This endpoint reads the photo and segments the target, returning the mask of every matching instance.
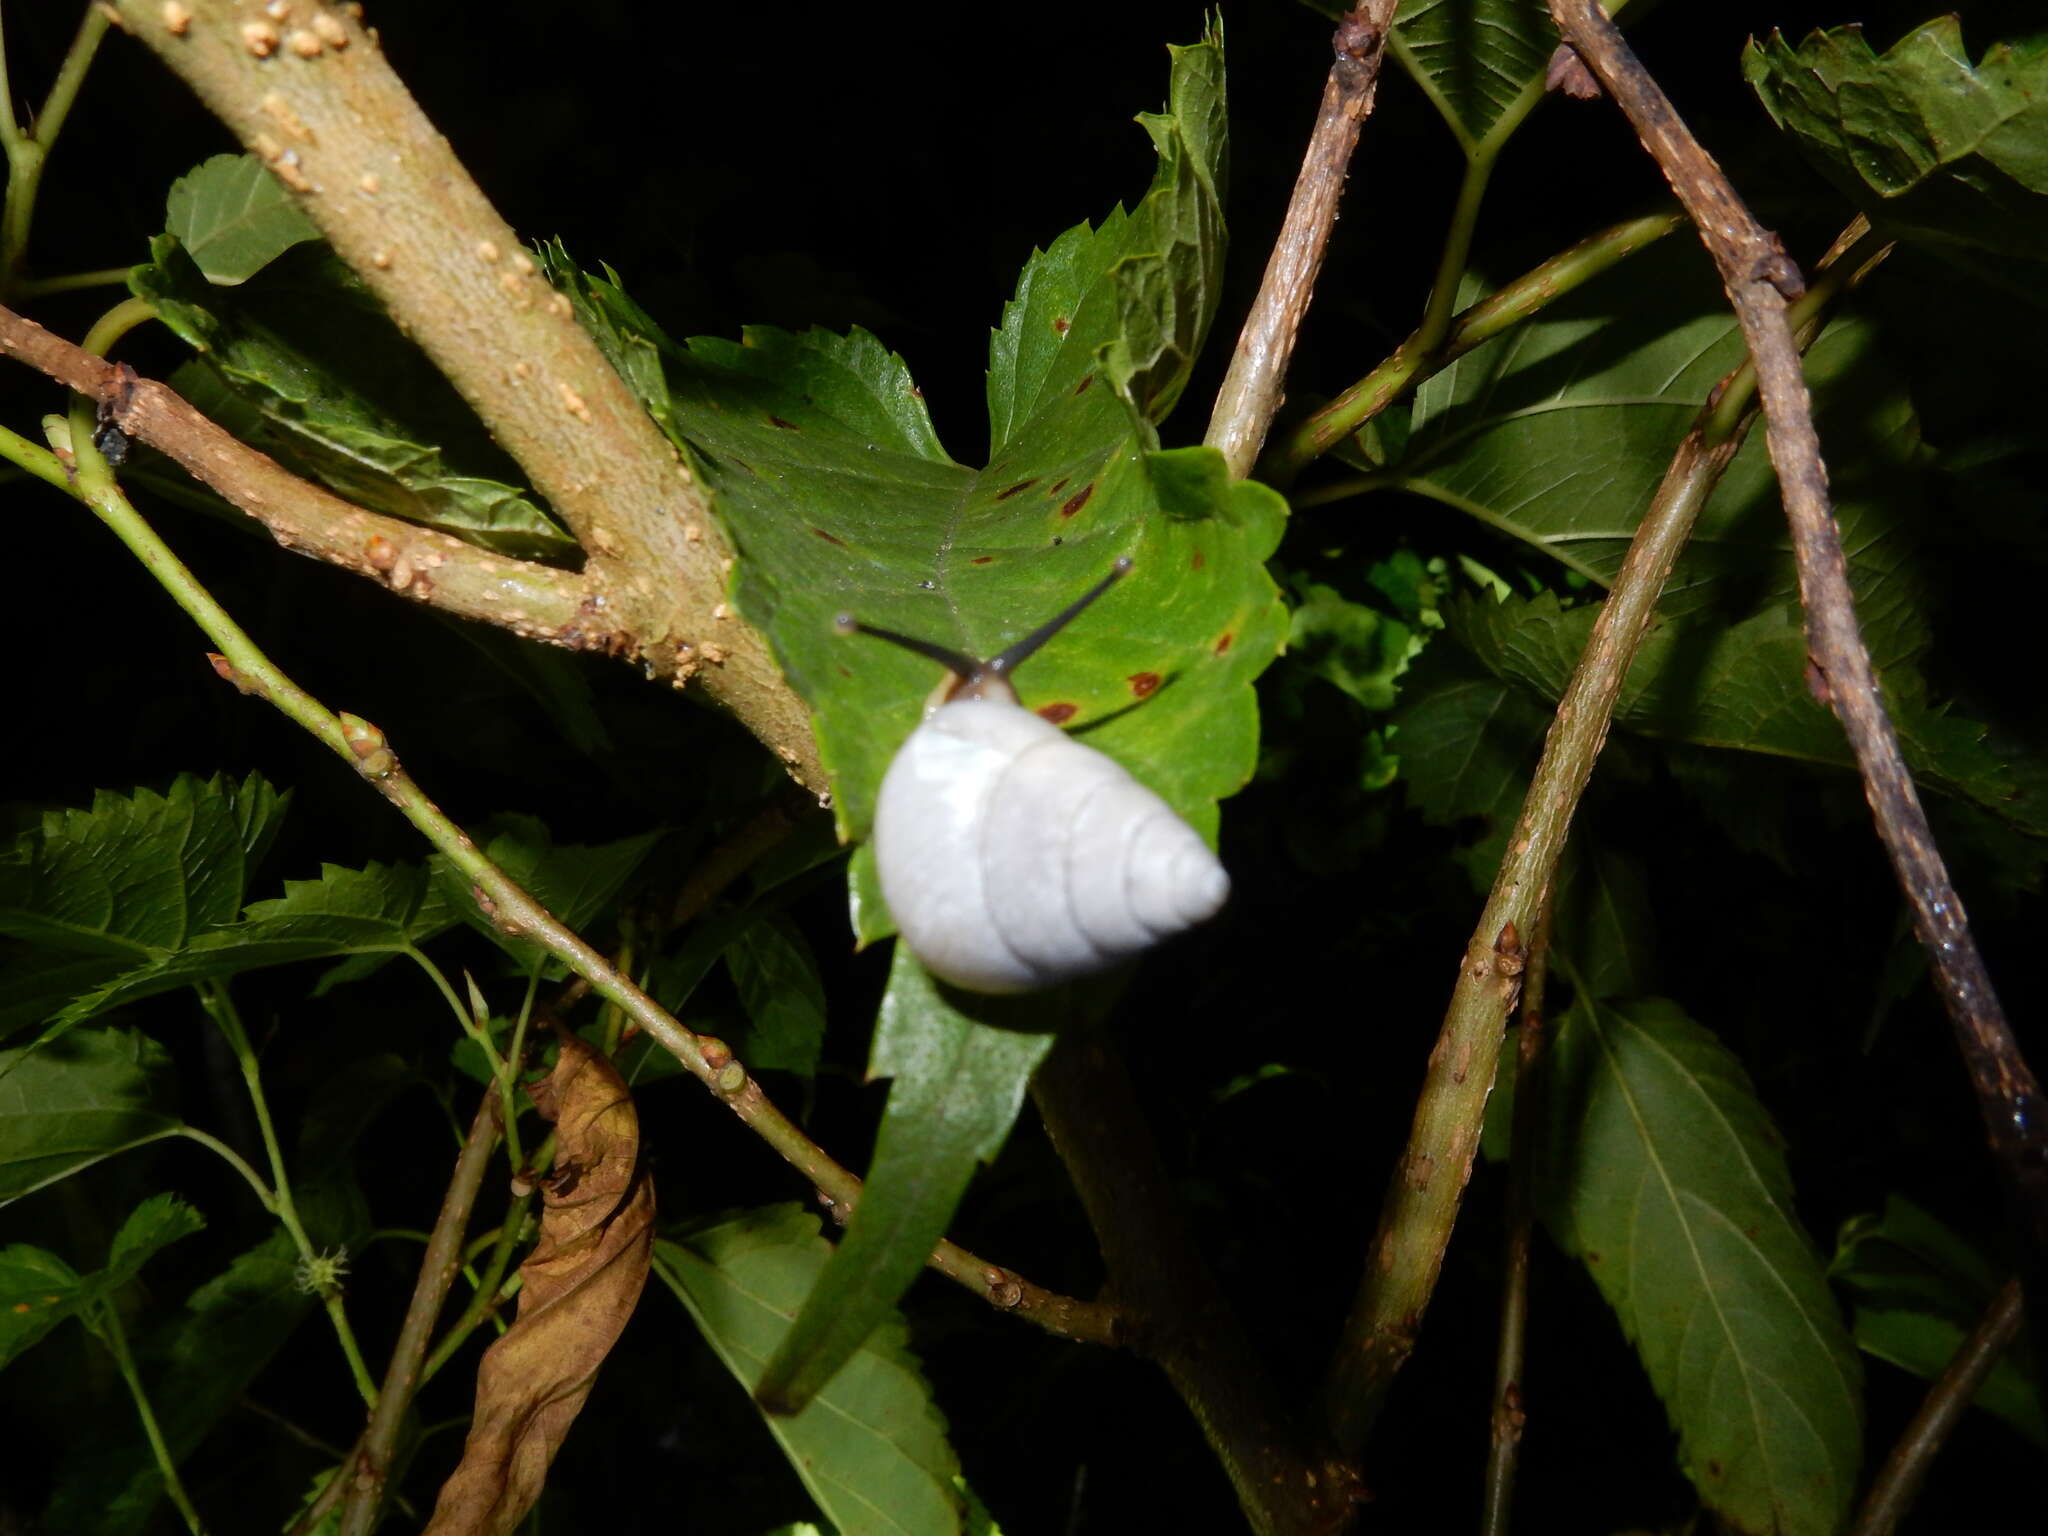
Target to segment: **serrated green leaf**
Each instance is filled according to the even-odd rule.
[[[1709,1032],[1668,1001],[1646,1000],[1619,1007],[1577,1004],[1563,1018],[1546,1067],[1546,1161],[1538,1186],[1543,1218],[1563,1246],[1584,1261],[1633,1344],[1679,1435],[1684,1468],[1706,1504],[1736,1529],[1827,1536],[1838,1530],[1856,1486],[1861,1433],[1860,1370],[1813,1246],[1793,1214],[1791,1182],[1778,1137],[1739,1063]]]
[[[90,1028],[38,1048],[0,1052],[0,1204],[4,1204],[124,1150],[179,1133],[182,1123],[172,1111],[173,1075],[169,1054],[151,1038],[134,1031]]]
[[[281,1228],[192,1293],[181,1309],[132,1342],[172,1460],[181,1464],[213,1430],[313,1308],[314,1298],[296,1283],[297,1248]],[[132,1419],[108,1425],[105,1434],[69,1446],[55,1471],[56,1488],[44,1518],[49,1536],[143,1536],[162,1500],[162,1482],[153,1450]],[[316,1247],[342,1249],[359,1241],[369,1226],[360,1194],[340,1186],[301,1181],[296,1192],[299,1213]]]
[[[555,844],[546,825],[534,816],[510,815],[496,818],[477,836],[486,856],[570,929],[580,932],[610,911],[621,891],[665,834],[657,831],[601,845]],[[545,958],[547,952],[530,940],[505,932],[485,917],[469,894],[470,880],[438,855],[432,862],[441,891],[453,912],[524,966]]]
[[[211,927],[230,921],[245,897],[247,878],[278,832],[287,800],[255,774],[238,785],[220,776],[204,781],[182,774],[163,796],[143,788],[125,796],[99,790],[90,809],[50,812],[0,860],[0,936],[20,944],[8,944],[10,987],[0,1003],[0,1037],[48,1017],[66,1000],[162,949],[177,947]]]
[[[359,505],[447,532],[494,552],[520,558],[563,559],[578,547],[519,487],[517,469],[493,443],[444,378],[399,334],[368,290],[324,245],[295,250],[267,266],[258,279],[231,291],[212,286],[173,236],[152,241],[152,262],[133,270],[129,287],[152,304],[165,324],[202,354],[172,375],[178,392],[239,437]]]
[[[208,280],[215,285],[239,285],[295,244],[321,238],[319,231],[255,155],[219,154],[173,182],[166,200],[166,232],[176,237]]]
[[[1457,854],[1480,889],[1490,886],[1535,767],[1551,714],[1529,691],[1484,672],[1464,650],[1440,639],[1420,657],[1404,682],[1393,735],[1408,803],[1433,825],[1476,822],[1478,837]]]
[[[736,1048],[750,1067],[789,1071],[809,1079],[816,1071],[826,1025],[826,993],[811,952],[800,931],[786,918],[772,916],[746,926],[723,954],[752,1027]]]
[[[1667,621],[1648,632],[1615,705],[1615,722],[1628,730],[1659,738],[1851,769],[1855,762],[1838,720],[1814,698],[1806,678],[1807,646],[1799,613],[1782,605],[1726,626],[1710,615]],[[1909,767],[1920,784],[1991,810],[2031,836],[2048,836],[2048,822],[1986,739],[1985,727],[1948,714],[1927,702],[1924,683],[1913,667],[1900,663],[1881,672],[1885,701]],[[1598,604],[1566,609],[1549,594],[1497,604],[1483,600],[1452,603],[1446,610],[1451,631],[1495,677],[1523,683],[1549,702],[1560,698],[1598,615]]]
[[[1947,14],[1915,30],[1881,56],[1872,50],[1858,25],[1812,34],[1796,50],[1777,33],[1745,50],[1743,72],[1768,112],[1812,163],[1882,228],[1944,252],[1969,250],[2038,261],[2048,244],[2048,34],[1991,46],[1974,67],[1965,51],[1960,17]]]
[[[839,1536],[950,1536],[961,1528],[962,1500],[955,1487],[959,1469],[928,1386],[908,1348],[901,1316],[891,1314],[861,1345],[845,1370],[801,1414],[766,1417],[767,1426]],[[813,1294],[833,1255],[832,1246],[820,1235],[816,1215],[787,1204],[760,1210],[655,1243],[654,1270],[689,1311],[705,1338],[743,1387],[752,1393],[807,1296]]]
[[[799,1410],[815,1396],[886,1318],[922,1268],[963,1196],[977,1163],[993,1159],[1016,1119],[1030,1075],[1053,1044],[1053,1036],[1018,1026],[1045,1013],[1009,1001],[941,991],[903,945],[899,944],[875,1029],[869,1076],[893,1078],[866,1184],[844,1237],[758,1385],[761,1400],[776,1412]]]
[[[65,1318],[76,1315],[96,1334],[101,1330],[91,1308],[114,1297],[162,1247],[204,1229],[205,1222],[196,1210],[171,1194],[161,1192],[144,1200],[126,1219],[112,1241],[106,1265],[82,1277],[55,1255],[24,1244],[0,1250],[0,1369],[25,1350]]]
[[[30,1348],[81,1306],[85,1279],[54,1253],[29,1244],[14,1244],[0,1250],[0,1370]]]
[[[1930,1381],[1939,1377],[1992,1302],[2001,1280],[1989,1259],[1929,1213],[1900,1196],[1891,1195],[1883,1211],[1853,1218],[1841,1229],[1829,1276],[1846,1290],[1853,1305],[1856,1343],[1867,1353]],[[2038,1445],[2048,1448],[2048,1424],[2039,1383],[2028,1369],[2024,1349],[2009,1345],[1979,1387],[1972,1401]]]
[[[1509,134],[1535,104],[1558,36],[1543,0],[1402,0],[1387,49],[1429,97],[1468,153],[1497,129]],[[1621,10],[1623,1],[1608,6],[1609,13]]]
[[[1422,648],[1423,641],[1409,626],[1366,604],[1352,601],[1327,584],[1303,580],[1297,583],[1298,600],[1292,611],[1288,644],[1290,658],[1352,697],[1370,712],[1386,713],[1395,706],[1398,680]]]
[[[360,870],[325,864],[318,880],[285,881],[285,897],[249,904],[239,922],[211,929],[178,949],[163,950],[73,1001],[53,1022],[52,1031],[67,1028],[110,1009],[186,985],[304,960],[408,953],[456,920],[421,865],[372,865]]]
[[[1230,482],[1218,453],[1201,447],[1158,453],[1151,423],[1173,403],[1214,305],[1222,245],[1218,191],[1223,155],[1221,49],[1213,42],[1174,51],[1169,113],[1143,119],[1161,155],[1152,187],[1136,208],[1069,231],[1029,262],[992,345],[989,392],[994,462],[978,471],[949,460],[933,436],[907,369],[869,336],[748,330],[742,342],[670,343],[614,284],[577,275],[557,251],[546,253],[550,276],[569,289],[587,325],[656,416],[701,467],[740,550],[735,602],[769,636],[787,677],[812,707],[842,836],[865,836],[881,776],[937,678],[931,662],[833,632],[838,612],[985,656],[1040,623],[1129,554],[1134,575],[1022,674],[1027,705],[1058,710],[1201,829],[1215,828],[1217,799],[1242,786],[1255,766],[1257,719],[1250,683],[1280,647],[1286,619],[1262,563],[1278,541],[1286,504],[1267,488]],[[890,931],[856,864],[859,930],[865,940]]]

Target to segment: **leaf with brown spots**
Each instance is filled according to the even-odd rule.
[[[538,1498],[549,1466],[638,1300],[649,1270],[654,1229],[654,1189],[638,1168],[639,1130],[630,1091],[609,1061],[578,1039],[565,1035],[554,1071],[530,1090],[536,1106],[557,1125],[556,1169],[543,1193],[540,1240],[523,1266],[517,1322],[485,1354],[478,1368],[477,1404],[463,1458],[441,1490],[427,1536],[510,1532]]]

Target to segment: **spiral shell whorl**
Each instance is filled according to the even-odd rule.
[[[975,991],[1027,991],[1092,974],[1214,914],[1228,894],[1228,877],[1193,829],[1117,764],[1014,703],[963,698],[934,712],[900,749],[883,782],[876,815],[875,846],[883,893],[905,941],[934,975]]]

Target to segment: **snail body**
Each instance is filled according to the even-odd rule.
[[[882,892],[903,940],[931,974],[967,990],[1000,994],[1036,990],[1099,972],[1216,913],[1229,895],[1229,878],[1197,832],[1122,766],[1022,706],[1006,674],[1110,586],[1128,567],[1128,561],[1052,622],[985,663],[843,618],[840,628],[890,640],[945,663],[954,677],[894,757],[880,788],[872,838]]]

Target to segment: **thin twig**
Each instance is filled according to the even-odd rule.
[[[218,647],[214,669],[244,692],[260,696],[305,729],[366,779],[471,883],[472,895],[488,920],[547,949],[669,1051],[751,1130],[801,1173],[842,1216],[857,1206],[862,1185],[767,1098],[759,1085],[727,1049],[687,1030],[491,861],[408,777],[377,727],[355,715],[334,713],[303,690],[268,658],[147,524],[122,493],[87,431],[70,444],[76,459],[70,465],[0,426],[0,454],[89,506]],[[1116,1343],[1120,1311],[1114,1304],[1085,1302],[1046,1290],[945,1240],[928,1259],[930,1266],[997,1307],[1060,1336],[1102,1344]]]
[[[1130,1347],[1159,1364],[1194,1416],[1231,1481],[1252,1529],[1262,1534],[1334,1531],[1348,1522],[1363,1487],[1355,1469],[1313,1442],[1285,1409],[1264,1363],[1194,1243],[1122,1063],[1099,1037],[1062,1040],[1033,1078],[1031,1089],[1048,1134],[1076,1186],[1108,1269],[1108,1287],[1130,1311]]]
[[[332,27],[290,33],[284,46],[251,44],[248,8],[231,0],[193,0],[172,9],[152,0],[117,0],[120,19],[264,162],[332,246],[460,393],[578,538],[620,650],[664,676],[693,679],[776,753],[795,778],[817,793],[826,788],[807,708],[780,675],[763,637],[729,612],[724,561],[731,554],[703,487],[576,319],[568,296],[556,293],[392,68],[375,35],[336,6],[320,8]]]
[[[1360,0],[1338,23],[1333,40],[1335,54],[1310,142],[1260,287],[1246,319],[1212,415],[1205,441],[1223,452],[1232,478],[1244,478],[1255,462],[1280,404],[1288,366],[1302,320],[1309,307],[1361,126],[1373,107],[1381,63],[1397,0]]]
[[[1555,901],[1544,902],[1529,949],[1520,1013],[1502,1280],[1501,1320],[1481,1528],[1482,1536],[1505,1536],[1510,1528],[1513,1494],[1526,1415],[1523,1380],[1528,1310],[1528,1274],[1534,1212],[1534,1165],[1538,1148],[1540,1095],[1535,1078],[1546,1041],[1544,1004]]]
[[[1876,822],[1950,1018],[2023,1244],[2023,1285],[2040,1315],[2048,1315],[2048,1104],[2010,1029],[1933,836],[1888,716],[1860,631],[1801,364],[1785,310],[1802,290],[1801,278],[1776,236],[1759,225],[1712,158],[1704,151],[1619,33],[1591,0],[1549,0],[1559,30],[1622,110],[1693,220],[1720,273],[1754,360],[1770,448],[1792,534],[1815,690],[1843,723]]]
[[[2015,1278],[2004,1285],[1970,1335],[1959,1346],[1877,1474],[1849,1536],[1889,1536],[1909,1510],[1941,1447],[2008,1345],[2018,1334],[2024,1315],[2020,1285]]]
[[[461,1262],[462,1240],[498,1138],[500,1116],[498,1096],[487,1091],[482,1097],[447,1188],[368,1426],[356,1451],[345,1464],[346,1496],[340,1526],[342,1536],[368,1536],[379,1512],[398,1434],[419,1382],[421,1365],[432,1331]]]

